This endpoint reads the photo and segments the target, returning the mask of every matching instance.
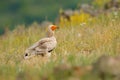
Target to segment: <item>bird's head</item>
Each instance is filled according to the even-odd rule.
[[[49,25],[49,27],[48,28],[53,31],[54,31],[59,28],[60,27],[58,27],[55,25]]]

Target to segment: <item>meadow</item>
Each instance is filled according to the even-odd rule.
[[[0,80],[80,80],[78,79],[85,80],[100,80],[99,78],[91,74],[87,74],[86,77],[82,76],[82,71],[81,73],[77,73],[73,70],[76,66],[79,67],[87,66],[91,65],[96,62],[99,57],[103,55],[114,56],[115,56],[119,55],[120,51],[120,16],[120,12],[117,12],[106,15],[102,15],[84,23],[80,23],[76,25],[75,26],[73,22],[69,25],[59,24],[57,25],[61,28],[55,32],[55,35],[57,39],[58,43],[56,49],[52,52],[52,56],[49,58],[39,56],[26,60],[23,58],[25,49],[27,48],[35,42],[44,37],[45,35],[46,29],[42,28],[41,28],[39,24],[35,23],[26,28],[26,26],[24,25],[18,25],[18,27],[12,31],[7,31],[4,35],[0,36]],[[62,70],[61,68],[62,65]]]

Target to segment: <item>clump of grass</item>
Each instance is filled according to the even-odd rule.
[[[27,28],[26,29],[24,25],[21,25],[17,28],[11,32],[9,32],[4,35],[0,37],[0,79],[7,80],[7,79],[11,80],[20,79],[28,80],[29,79],[33,79],[37,80],[41,79],[42,74],[46,79],[49,74],[49,78],[53,80],[55,79],[54,77],[56,76],[52,75],[54,67],[63,64],[65,64],[73,66],[83,66],[92,64],[94,62],[103,54],[112,56],[114,55],[118,55],[120,52],[120,22],[120,17],[118,14],[117,18],[112,15],[109,17],[103,16],[99,17],[93,22],[88,22],[88,24],[72,26],[70,27],[62,27],[57,31],[56,32],[56,36],[58,43],[57,47],[56,48],[52,53],[52,55],[50,59],[43,58],[38,56],[28,60],[24,60],[23,57],[25,49],[27,48],[35,42],[37,41],[45,35],[45,30],[44,30],[38,25],[33,25]]]

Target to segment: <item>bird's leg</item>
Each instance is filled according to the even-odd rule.
[[[45,56],[49,54],[48,49],[45,49],[45,51],[43,55],[44,56]]]
[[[48,53],[44,55],[47,57],[50,57],[51,55],[51,53],[49,51]]]

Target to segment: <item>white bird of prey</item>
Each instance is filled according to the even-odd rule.
[[[55,47],[56,47],[57,43],[56,39],[54,35],[54,31],[58,28],[56,25],[49,25],[48,28],[47,36],[46,37],[41,39],[37,42],[27,49],[26,48],[24,58],[27,59],[37,55],[48,56],[48,57],[51,56],[51,53]]]

